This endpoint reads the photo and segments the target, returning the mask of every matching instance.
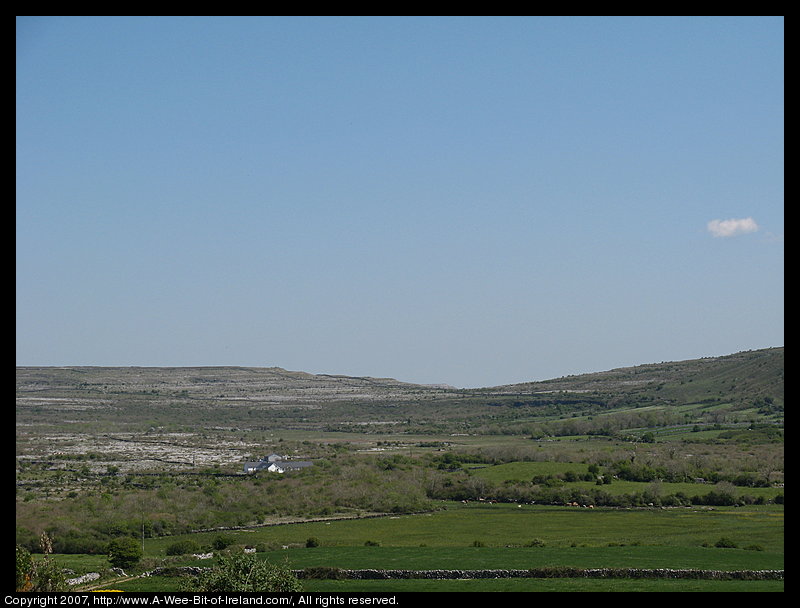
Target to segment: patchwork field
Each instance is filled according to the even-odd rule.
[[[228,547],[262,546],[280,548],[262,551],[257,555],[274,563],[283,563],[295,570],[313,569],[456,570],[488,569],[583,568],[679,569],[715,571],[783,570],[783,511],[782,507],[726,508],[711,510],[620,510],[500,505],[451,505],[436,513],[341,521],[299,523],[223,532]],[[641,590],[658,590],[666,585],[675,590],[693,590],[699,587],[720,590],[782,589],[782,581],[688,581],[682,586],[673,581],[614,581],[572,581],[584,590],[632,585]],[[356,581],[304,579],[304,588],[311,591],[331,590],[402,589],[453,590],[455,581]],[[169,547],[182,540],[191,540],[202,546],[211,546],[220,535],[219,531],[171,538],[146,539],[146,555],[166,561]],[[513,589],[536,589],[569,585],[563,581],[520,580],[508,581],[457,581],[473,589],[487,583],[486,591],[506,587]],[[125,590],[176,590],[180,582],[173,577],[151,577],[118,584]],[[59,555],[61,563],[84,570],[101,567],[101,556],[93,562]],[[173,565],[207,566],[212,561],[187,558],[170,560]],[[737,547],[715,547],[720,538],[730,538]],[[309,538],[317,540],[316,546],[307,547]]]
[[[52,560],[75,576],[97,572],[95,582],[70,586],[74,590],[112,585],[119,589],[173,591],[192,586],[182,567],[215,568],[221,556],[248,553],[298,572],[304,590],[557,591],[627,590],[783,591],[782,580],[647,579],[533,578],[462,580],[342,580],[341,570],[477,570],[584,569],[631,568],[731,572],[784,570],[783,349],[767,349],[712,359],[643,366],[546,382],[470,390],[410,385],[387,379],[317,376],[273,368],[18,368],[17,374],[16,445],[16,544],[39,560]],[[313,464],[297,472],[244,474],[242,464],[272,454]],[[109,571],[108,546],[123,538],[144,550],[122,577]],[[307,569],[327,570],[328,578],[305,576]],[[52,555],[41,555],[43,537]],[[210,560],[192,556],[212,552]]]

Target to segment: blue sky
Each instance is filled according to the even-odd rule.
[[[486,386],[783,345],[783,18],[777,17],[318,17],[18,17],[16,53],[16,353],[18,365],[275,366],[311,372],[393,377],[410,382]]]

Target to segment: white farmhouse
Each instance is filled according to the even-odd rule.
[[[313,465],[313,463],[309,461],[275,461],[268,465],[267,470],[271,472],[282,473],[299,470]]]
[[[251,474],[261,470],[265,470],[272,472],[283,473],[302,469],[314,465],[309,461],[285,461],[283,456],[274,453],[264,457],[260,460],[255,462],[245,462],[243,468],[243,472],[247,474]]]

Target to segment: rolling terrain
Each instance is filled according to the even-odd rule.
[[[697,431],[717,425],[783,424],[783,347],[737,353],[722,357],[646,365],[535,382],[480,389],[460,389],[409,384],[392,379],[311,374],[275,368],[211,367],[188,368],[108,367],[18,367],[16,371],[16,432],[17,458],[24,461],[93,453],[88,463],[95,468],[112,464],[125,470],[167,465],[182,468],[214,465],[235,469],[239,462],[259,454],[267,437],[294,432],[353,433],[362,438],[379,435],[505,435],[560,436],[581,434],[612,435],[690,426]]]
[[[41,535],[47,533],[60,563],[79,574],[102,569],[109,541],[129,535],[145,548],[139,572],[166,565],[199,566],[189,553],[254,548],[267,559],[288,554],[299,569],[316,565],[314,549],[304,548],[312,538],[326,549],[324,561],[340,568],[371,567],[403,547],[399,568],[414,569],[419,562],[444,570],[459,569],[468,555],[499,569],[584,564],[592,568],[619,567],[645,558],[658,567],[684,567],[686,554],[703,570],[783,569],[784,410],[783,347],[694,360],[651,364],[542,381],[475,389],[417,385],[391,379],[302,373],[278,368],[17,367],[16,395],[16,543],[36,553]],[[242,464],[272,453],[314,464],[295,473],[244,473]],[[175,590],[183,582],[169,576],[119,581],[124,589]],[[351,589],[342,581],[307,581],[306,589]],[[745,590],[782,589],[782,581],[746,584]],[[542,588],[534,579],[522,586],[527,590]],[[654,580],[639,590],[661,588]]]

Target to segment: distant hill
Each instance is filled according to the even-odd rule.
[[[784,397],[784,347],[740,352],[731,355],[674,362],[655,363],[545,380],[478,389],[458,389],[445,385],[418,385],[387,378],[358,377],[290,371],[277,367],[16,367],[17,399],[117,397],[188,399],[194,402],[256,403],[266,406],[314,406],[346,402],[378,405],[411,402],[418,404],[457,399],[463,405],[467,396],[475,406],[485,399],[503,396],[535,396],[543,398],[553,393],[590,394],[601,395],[605,403],[621,399],[630,402],[638,400],[677,404],[722,401],[735,405],[748,404],[761,400],[782,405]]]
[[[63,367],[17,367],[16,373],[18,397],[21,393],[54,396],[63,393],[73,395],[77,392],[92,394],[156,395],[197,399],[236,401],[252,401],[301,404],[307,402],[350,400],[380,401],[395,398],[410,391],[434,390],[388,378],[352,377],[342,375],[314,374],[275,367],[136,367],[67,366]]]
[[[685,361],[656,363],[540,381],[476,389],[411,384],[388,378],[357,377],[289,371],[278,367],[16,367],[16,408],[18,432],[58,428],[71,434],[81,429],[91,433],[148,433],[152,429],[232,429],[274,432],[278,429],[323,431],[433,433],[532,434],[540,431],[558,435],[602,434],[649,426],[767,423],[776,427],[784,423],[784,348],[780,347]]]
[[[783,405],[784,395],[784,346],[765,349],[746,351],[724,356],[703,358],[674,362],[655,363],[615,369],[607,371],[562,377],[543,381],[514,384],[490,388],[493,393],[510,394],[536,394],[552,392],[602,393],[633,397],[658,393],[660,400],[687,403],[721,399],[735,403],[768,399]]]

